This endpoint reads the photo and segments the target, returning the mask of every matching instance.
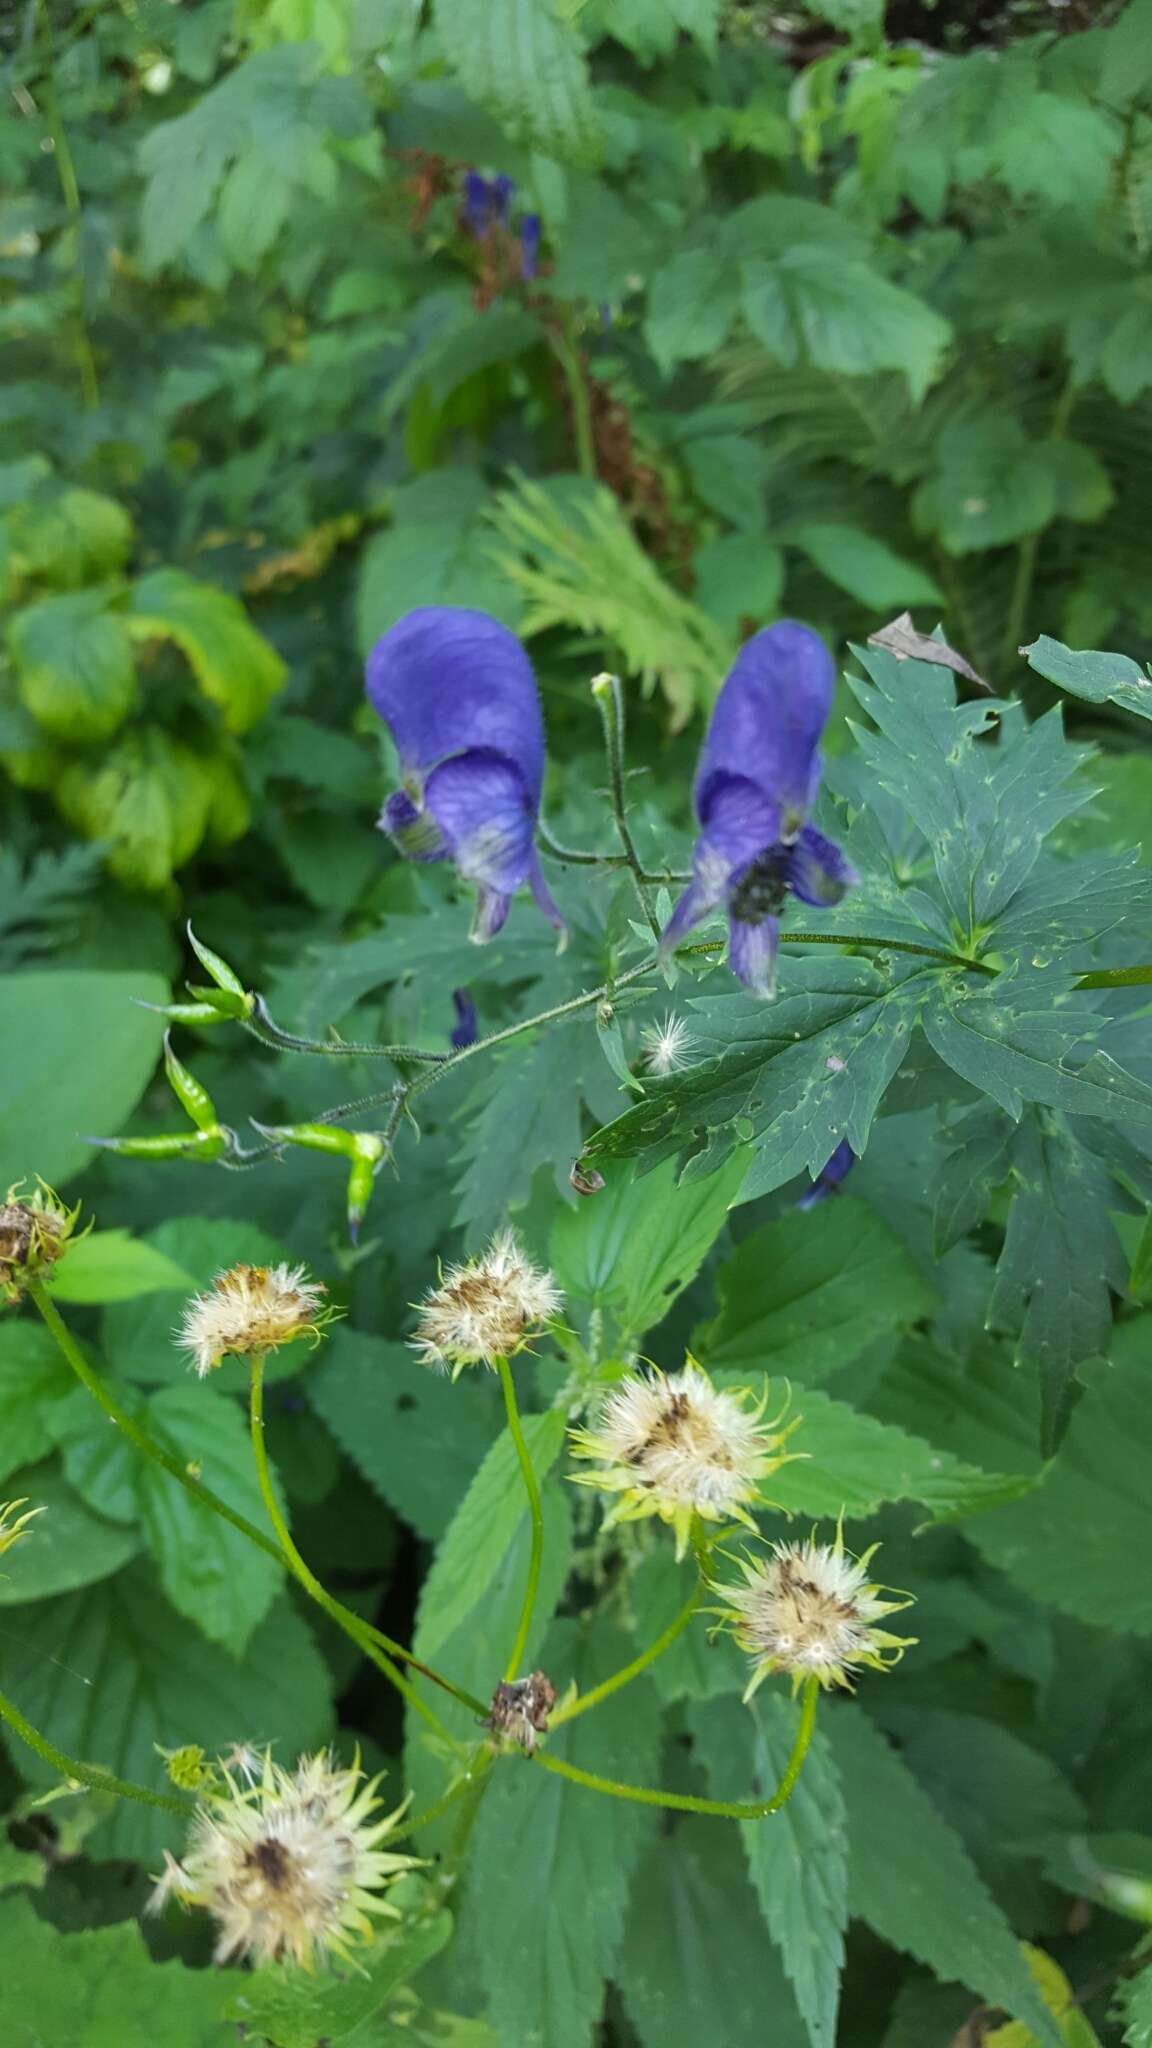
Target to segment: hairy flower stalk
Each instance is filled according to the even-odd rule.
[[[355,1941],[371,1937],[373,1915],[399,1916],[381,1893],[402,1872],[418,1866],[418,1859],[385,1851],[379,1846],[394,1828],[404,1808],[376,1820],[378,1778],[366,1783],[359,1767],[342,1769],[326,1754],[302,1758],[292,1773],[275,1764],[266,1751],[258,1781],[244,1784],[221,1766],[226,1791],[206,1798],[194,1817],[184,1856],[178,1862],[169,1855],[150,1902],[156,1912],[173,1896],[183,1905],[208,1908],[218,1925],[217,1962],[247,1955],[257,1962],[290,1960],[308,1969],[329,1955],[344,1956]]]
[[[836,672],[822,641],[804,625],[783,621],[756,634],[742,649],[718,696],[698,766],[693,794],[700,830],[694,854],[693,878],[664,930],[662,948],[669,952],[712,910],[723,902],[728,912],[730,966],[752,993],[765,998],[774,995],[781,914],[789,893],[818,908],[836,904],[858,877],[837,847],[805,821],[821,779],[819,744],[832,707]]]
[[[437,1286],[423,1298],[412,1344],[423,1362],[451,1372],[454,1379],[469,1364],[483,1363],[494,1369],[498,1358],[510,1358],[563,1307],[563,1295],[555,1285],[551,1273],[536,1268],[526,1257],[511,1231],[496,1235],[483,1255],[448,1269]]]
[[[544,881],[535,842],[544,767],[544,729],[535,677],[530,661],[513,633],[485,613],[462,608],[433,606],[410,611],[375,644],[367,665],[367,694],[375,711],[391,730],[399,758],[403,787],[388,797],[379,822],[402,854],[421,863],[450,859],[478,892],[472,937],[481,944],[503,927],[513,894],[526,883],[545,916],[563,932],[565,922]]]
[[[571,1432],[575,1456],[595,1461],[599,1470],[574,1475],[579,1482],[618,1496],[606,1524],[656,1515],[675,1528],[677,1557],[685,1555],[694,1518],[715,1522],[736,1519],[754,1528],[748,1505],[761,1498],[760,1482],[796,1454],[781,1449],[800,1417],[782,1431],[762,1421],[769,1388],[755,1401],[747,1389],[717,1391],[701,1368],[690,1360],[682,1371],[669,1376],[658,1370],[628,1377],[608,1393],[592,1426]]]
[[[896,1637],[875,1625],[886,1616],[911,1604],[908,1596],[880,1597],[890,1590],[869,1581],[867,1568],[876,1546],[857,1559],[845,1551],[840,1530],[834,1544],[776,1543],[769,1556],[740,1558],[745,1584],[718,1586],[721,1622],[755,1661],[745,1698],[749,1698],[771,1672],[788,1671],[796,1688],[806,1679],[817,1680],[821,1687],[851,1687],[851,1673],[862,1666],[883,1671],[896,1662],[914,1639]]]
[[[304,1335],[317,1342],[332,1313],[323,1308],[324,1285],[306,1280],[303,1266],[255,1267],[241,1264],[218,1275],[209,1291],[190,1300],[175,1339],[190,1355],[195,1372],[202,1378],[221,1364],[225,1356],[265,1354]]]

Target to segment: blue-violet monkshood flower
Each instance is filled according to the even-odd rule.
[[[798,1199],[795,1206],[802,1211],[810,1210],[831,1195],[839,1192],[840,1185],[850,1170],[857,1162],[857,1157],[846,1138],[841,1141],[811,1185]]]
[[[508,219],[511,197],[514,187],[512,179],[503,173],[489,180],[474,170],[466,172],[460,216],[460,226],[476,240],[485,240],[493,225],[505,225]]]
[[[789,893],[818,908],[836,904],[858,877],[837,847],[805,821],[820,782],[819,744],[832,706],[836,671],[818,635],[797,622],[782,621],[756,634],[741,650],[717,698],[697,770],[693,797],[701,830],[694,853],[693,879],[677,905],[662,937],[662,948],[668,953],[714,908],[725,902],[729,916],[729,965],[751,992],[766,999],[774,995],[781,912]]]
[[[461,1050],[475,1043],[479,1037],[478,1016],[475,1001],[468,989],[457,989],[451,995],[457,1022],[450,1036],[450,1044],[454,1050]]]
[[[544,764],[544,731],[536,680],[529,659],[513,633],[483,611],[435,605],[407,612],[374,646],[367,664],[367,692],[374,709],[389,727],[398,751],[403,787],[388,798],[378,822],[406,857],[421,862],[451,859],[461,876],[479,886],[471,937],[480,944],[492,938],[504,924],[512,895],[526,882],[545,916],[564,934],[566,926],[542,875],[535,840]]]
[[[524,281],[534,280],[538,273],[542,225],[541,216],[536,213],[527,213],[522,217],[519,230],[521,247],[521,276]]]

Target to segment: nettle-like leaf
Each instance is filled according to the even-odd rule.
[[[493,115],[509,138],[564,161],[580,164],[596,163],[604,147],[601,126],[591,92],[583,50],[571,19],[551,0],[439,0],[434,19],[442,46],[471,98]]]

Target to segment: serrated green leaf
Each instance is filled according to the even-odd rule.
[[[242,604],[232,594],[174,569],[159,569],[139,580],[132,588],[127,624],[132,637],[172,639],[181,649],[194,672],[202,692],[220,710],[225,727],[231,732],[244,733],[260,718],[287,678],[287,665],[268,641],[253,627]]]
[[[747,1167],[748,1153],[741,1148],[715,1174],[700,1182],[677,1183],[675,1163],[669,1160],[641,1179],[619,1168],[607,1177],[607,1187],[575,1208],[559,1212],[551,1237],[551,1263],[565,1295],[593,1308],[612,1312],[623,1339],[636,1339],[663,1319],[675,1299],[692,1280],[726,1221]]]
[[[818,369],[854,376],[891,368],[904,374],[911,396],[918,401],[933,381],[951,332],[948,322],[921,299],[889,281],[865,262],[821,247],[798,246],[770,262],[753,256],[743,266],[743,311],[753,333],[786,369],[807,361]]]
[[[140,1461],[139,1482],[143,1527],[168,1600],[212,1641],[222,1643],[236,1656],[242,1655],[254,1628],[264,1618],[280,1590],[284,1573],[276,1562],[150,1460]],[[194,1470],[214,1492],[258,1527],[266,1527],[267,1517],[258,1488],[246,1425],[236,1405],[212,1388],[191,1386],[164,1388],[148,1402],[144,1420],[150,1436]],[[285,1505],[273,1474],[282,1512]]]
[[[136,698],[136,679],[131,640],[121,615],[108,608],[108,591],[97,588],[51,596],[12,615],[8,628],[9,647],[18,672],[22,700],[42,728],[54,737],[83,742],[107,739],[121,726]]]
[[[442,1911],[417,1923],[387,1928],[355,1953],[355,1968],[336,1973],[330,1966],[318,1973],[280,1965],[267,1965],[242,1977],[234,1974],[222,2003],[228,2018],[244,2030],[242,2038],[251,2037],[272,2048],[317,2048],[317,2044],[369,2038],[364,2028],[395,1992],[444,1946],[452,1931],[451,1915]]]
[[[3,1430],[0,1436],[0,1481],[21,1466],[35,1464],[53,1448],[52,1415],[58,1405],[75,1391],[77,1382],[47,1329],[34,1322],[9,1318],[0,1322],[0,1413],[3,1417]]]
[[[967,1533],[984,1555],[1037,1599],[1079,1619],[1141,1635],[1152,1633],[1152,1596],[1143,1574],[1120,1568],[1118,1560],[1144,1555],[1143,1546],[1152,1540],[1152,1511],[1143,1479],[1150,1451],[1144,1361],[1126,1358],[1093,1380],[1072,1416],[1060,1453],[1032,1495],[974,1520]]]
[[[627,1802],[603,1798],[514,1757],[498,1767],[477,1827],[470,1886],[460,1936],[475,1945],[488,2000],[487,2011],[501,2038],[524,2048],[587,2048],[620,1943],[631,1876],[655,1827],[654,1814]],[[659,1709],[649,1686],[643,1680],[550,1736],[549,1753],[607,1777],[652,1784],[659,1747]],[[557,1623],[542,1652],[543,1665],[561,1687],[573,1676],[585,1691],[628,1659],[628,1642],[601,1617],[593,1627]]]
[[[423,1586],[418,1640],[422,1657],[433,1661],[437,1651],[485,1595],[485,1588],[527,1512],[514,1447],[506,1429],[487,1453],[440,1546]],[[565,1416],[557,1409],[524,1418],[524,1435],[538,1480],[549,1472],[564,1444]]]
[[[1041,635],[1036,641],[1020,650],[1034,670],[1072,695],[1091,703],[1112,702],[1141,717],[1152,720],[1152,680],[1140,665],[1126,656],[1090,650],[1076,651],[1046,635]]]
[[[1029,1101],[1069,1113],[1147,1124],[1152,1121],[1152,1086],[1122,1068],[1106,1051],[1099,1049],[1100,1019],[1092,1012],[1071,1007],[1055,1008],[1038,980],[1021,977],[987,989],[939,982],[921,1016],[922,1029],[935,1050],[948,1066],[999,1104],[1016,1121]],[[1081,1058],[1089,1046],[1098,1047]]]
[[[599,1108],[620,1097],[603,1063],[595,1037],[584,1024],[542,1033],[530,1042],[512,1046],[487,1072],[472,1099],[478,1106],[459,1151],[462,1170],[457,1186],[456,1220],[477,1234],[493,1231],[512,1207],[519,1207],[528,1197],[536,1170],[548,1167],[558,1188],[568,1191],[569,1171],[581,1148],[581,1098]]]
[[[877,1336],[911,1324],[932,1307],[932,1294],[914,1263],[890,1228],[865,1203],[848,1196],[809,1212],[794,1211],[754,1232],[718,1269],[715,1282],[719,1313],[693,1333],[693,1351],[707,1368],[756,1375],[764,1373],[812,1385],[856,1358]]]
[[[0,1074],[0,1187],[39,1175],[54,1185],[65,1181],[93,1156],[85,1133],[113,1134],[135,1107],[154,1068],[163,1037],[163,1020],[139,1005],[166,1003],[169,993],[166,983],[154,972],[69,971],[10,973],[0,987],[0,1039],[8,1050]]]
[[[20,495],[2,521],[12,548],[12,567],[18,576],[33,578],[55,587],[77,589],[121,569],[131,553],[134,529],[130,514],[116,500],[82,487],[61,487],[48,478],[39,488],[30,479],[26,497]]]
[[[10,1624],[21,1650],[8,1661],[9,1685],[23,1712],[48,1739],[70,1755],[105,1765],[140,1783],[160,1790],[165,1774],[156,1748],[196,1743],[212,1753],[236,1743],[275,1740],[277,1756],[287,1759],[322,1742],[329,1732],[329,1679],[305,1622],[284,1599],[257,1628],[241,1664],[220,1648],[206,1655],[203,1638],[163,1600],[151,1568],[138,1563],[94,1588],[10,1611]],[[180,1821],[127,1801],[119,1803],[93,1836],[93,1852],[106,1857],[125,1856],[153,1865],[163,1846],[178,1847],[183,1831]],[[41,1788],[57,1784],[57,1774],[33,1753],[5,1737],[11,1759],[27,1781]]]
[[[435,1541],[442,1535],[468,1489],[499,1427],[499,1403],[495,1388],[463,1380],[455,1384],[418,1363],[406,1346],[386,1343],[356,1331],[338,1327],[326,1344],[323,1357],[308,1372],[307,1391],[311,1404],[370,1482],[425,1540]]]
[[[512,140],[568,163],[595,164],[602,151],[602,134],[591,93],[583,53],[572,26],[558,18],[548,0],[446,0],[439,0],[435,18],[439,39],[470,97],[493,116]]]
[[[28,1500],[31,1506],[42,1510],[0,1573],[0,1606],[5,1608],[90,1586],[118,1572],[140,1550],[140,1533],[120,1526],[91,1511],[54,1465],[42,1464],[12,1472],[5,1485],[12,1498]]]
[[[680,252],[656,271],[650,285],[645,332],[654,357],[665,373],[679,362],[709,356],[725,340],[739,305],[739,280],[724,251],[714,245]]]
[[[275,242],[289,214],[293,196],[293,183],[263,151],[255,148],[238,157],[225,178],[218,202],[217,223],[221,241],[234,264],[241,270],[254,271]]]
[[[633,1889],[618,1975],[627,2010],[644,2048],[700,2048],[700,2044],[771,2042],[771,2048],[805,2048],[808,2038],[777,1955],[769,1943],[730,1825],[681,1830],[652,1844],[640,1866]]]
[[[845,957],[835,959],[789,958],[781,974],[781,993],[770,1006],[736,994],[689,1002],[687,1009],[697,1048],[693,1069],[664,1081],[650,1080],[644,1100],[585,1141],[584,1154],[593,1158],[629,1157],[733,1123],[738,1139],[756,1141],[756,1152],[741,1194],[745,1200],[773,1189],[804,1169],[815,1177],[845,1135],[856,1152],[863,1153],[873,1116],[902,1059],[923,993],[917,970]]]
[[[822,1733],[816,1733],[793,1795],[778,1815],[739,1824],[750,1874],[766,1921],[781,1954],[812,2048],[834,2048],[848,1909],[846,1816],[835,1759]],[[747,1707],[729,1699],[692,1709],[689,1718],[695,1745],[708,1775],[710,1796],[723,1800],[767,1798],[783,1776],[795,1739],[799,1706],[776,1693],[761,1692]]]
[[[1120,2008],[1125,2029],[1124,2048],[1152,2048],[1152,1967],[1147,1967],[1120,1989]]]
[[[1036,1993],[1024,1956],[1008,1922],[990,1896],[959,1839],[861,1708],[848,1704],[825,1716],[826,1733],[840,1768],[848,1814],[850,1907],[884,1940],[926,1962],[944,1981],[962,1981],[989,2003],[1027,2021],[1046,2048],[1061,2048],[1059,2033]]]
[[[1029,1474],[984,1472],[916,1437],[806,1386],[796,1395],[795,1410],[802,1420],[788,1447],[802,1455],[773,1475],[767,1489],[773,1504],[801,1516],[854,1519],[869,1517],[886,1501],[911,1500],[928,1507],[933,1521],[945,1521],[975,1513],[1028,1491],[1034,1482]]]
[[[0,1902],[0,2029],[9,2048],[63,2048],[66,2042],[84,2043],[84,2048],[231,2048],[235,2030],[222,2018],[225,1979],[211,1970],[189,1969],[176,1960],[159,1963],[151,1956],[139,1927],[132,1920],[66,1934],[34,1911],[26,1899],[13,1897]]]
[[[489,497],[480,477],[458,470],[431,471],[396,493],[393,524],[370,540],[360,564],[357,604],[359,640],[363,653],[413,605],[452,604],[485,610],[512,627],[518,626],[521,608],[517,592],[492,559],[488,537],[480,517]]]

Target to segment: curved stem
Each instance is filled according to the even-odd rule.
[[[152,1791],[97,1767],[82,1763],[57,1749],[33,1727],[5,1695],[0,1694],[0,1718],[16,1736],[64,1778],[98,1791],[108,1792],[187,1818],[194,1811],[192,1802]]]
[[[71,1370],[109,1418],[140,1453],[173,1477],[191,1496],[229,1523],[280,1564],[285,1561],[281,1547],[190,1472],[186,1465],[155,1442],[110,1393],[97,1373],[91,1369],[40,1281],[30,1277],[25,1287]],[[487,1712],[485,1705],[466,1694],[329,1595],[321,1588],[327,1613],[373,1661],[378,1661],[374,1643],[413,1667],[481,1715]],[[418,1711],[442,1730],[442,1725],[417,1694],[412,1697]],[[390,1675],[392,1668],[385,1659],[378,1667]]]
[[[442,1796],[406,1822],[402,1828],[390,1833],[387,1838],[389,1846],[400,1840],[409,1838],[437,1819],[459,1801],[470,1788],[468,1776],[462,1776],[454,1782]]]
[[[791,1796],[801,1771],[814,1730],[819,1681],[810,1678],[805,1684],[799,1729],[788,1763],[775,1791],[770,1800],[754,1803],[724,1802],[650,1788],[632,1786],[585,1771],[538,1748],[530,1760],[552,1772],[600,1793],[646,1805],[740,1820],[757,1820],[779,1811]]]
[[[680,1635],[698,1609],[704,1588],[703,1579],[697,1582],[689,1598],[674,1619],[646,1650],[625,1666],[568,1706],[550,1715],[549,1726],[552,1730],[586,1712],[604,1699],[625,1686],[658,1659]]]
[[[263,1395],[264,1356],[256,1353],[250,1360],[250,1434],[261,1496],[278,1541],[278,1553],[311,1598],[343,1628],[416,1711],[445,1737],[450,1732],[391,1661],[397,1655],[465,1704],[476,1709],[479,1703],[431,1670],[380,1631],[370,1627],[335,1600],[307,1565],[294,1543],[275,1496],[268,1464],[264,1432]]]
[[[627,817],[624,764],[625,758],[625,714],[622,688],[618,676],[604,673],[593,681],[592,690],[601,716],[609,774],[610,800],[617,832],[627,866],[632,874],[642,911],[658,943],[662,930],[648,902],[645,887],[645,872],[633,839]]]
[[[570,311],[564,310],[558,324],[549,328],[548,337],[563,374],[569,397],[578,471],[584,478],[596,479],[597,469],[590,406],[580,349],[572,334],[572,319]]]
[[[540,1491],[521,1425],[512,1373],[507,1358],[499,1355],[495,1361],[501,1380],[508,1426],[516,1452],[527,1495],[531,1520],[531,1545],[528,1573],[516,1635],[503,1675],[506,1681],[514,1679],[520,1671],[533,1616],[543,1554],[543,1517]]]
[[[413,1063],[437,1064],[451,1060],[452,1054],[403,1045],[383,1045],[332,1040],[316,1041],[285,1032],[273,1019],[264,998],[257,993],[254,998],[252,1017],[241,1019],[243,1027],[261,1043],[273,1049],[326,1056],[386,1058]]]

